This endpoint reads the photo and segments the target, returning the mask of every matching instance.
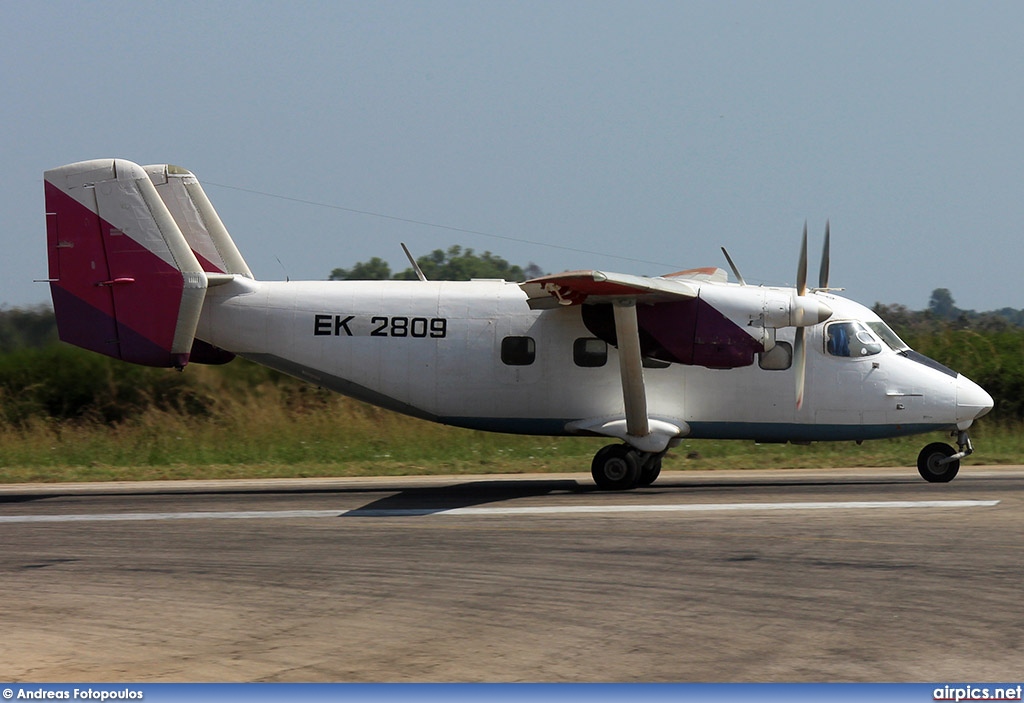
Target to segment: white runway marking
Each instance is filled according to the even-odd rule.
[[[637,505],[577,505],[510,507],[475,507],[423,509],[386,509],[362,508],[347,510],[295,510],[126,513],[0,516],[0,524],[83,522],[242,519],[282,519],[305,518],[455,516],[561,515],[580,514],[667,513],[760,511],[828,510],[849,509],[894,509],[994,507],[999,504],[999,500],[940,500],[936,501],[864,501],[757,503],[732,503]]]

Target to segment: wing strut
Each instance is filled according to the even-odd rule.
[[[619,299],[614,302],[613,309],[625,409],[627,435],[634,437],[645,437],[651,434],[648,415],[635,299]]]

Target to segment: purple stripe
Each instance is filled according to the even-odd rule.
[[[57,283],[51,283],[51,294],[58,323],[59,336],[61,340],[89,350],[142,365],[161,367],[170,367],[180,365],[180,360],[168,350],[155,344],[126,325],[120,324],[104,311],[96,309],[72,293],[64,289]]]
[[[661,303],[652,305],[638,304],[637,311],[642,355],[670,362],[714,368],[733,368],[751,365],[759,352],[763,351],[761,344],[711,305],[699,298]],[[585,325],[594,335],[617,346],[611,304],[582,305],[582,318]]]

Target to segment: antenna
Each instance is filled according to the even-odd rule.
[[[745,281],[739,271],[737,267],[730,256],[724,246],[721,249],[733,273],[740,285],[746,285]]]
[[[426,282],[428,280],[407,247],[404,243],[400,243],[403,250],[420,281]]]

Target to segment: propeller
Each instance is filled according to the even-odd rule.
[[[796,406],[797,410],[801,409],[803,402],[805,386],[806,362],[805,327],[798,326],[795,333],[794,348],[796,380]],[[797,275],[797,297],[804,297],[807,292],[806,284],[807,270],[807,224],[805,220],[803,232]],[[798,309],[798,301],[794,300],[794,309]]]
[[[828,285],[830,258],[830,223],[827,219],[826,224],[824,241],[821,264],[819,272],[819,279],[818,290],[827,290]],[[806,231],[806,222],[805,224],[805,233]]]
[[[806,327],[822,322],[831,316],[833,310],[816,298],[808,297],[807,278],[807,223],[805,222],[803,232],[797,275],[796,295],[793,300],[791,311],[792,321],[796,326],[794,345],[794,354],[796,381],[796,407],[799,411],[803,406],[806,372]],[[811,292],[828,289],[830,254],[830,226],[827,221],[821,264],[819,271],[819,286]]]
[[[828,285],[830,258],[830,223],[826,223],[825,236],[817,288],[808,289],[807,280],[808,267],[807,252],[807,224],[805,220],[802,237],[797,273],[797,282],[787,311],[783,308],[784,316],[772,316],[770,323],[767,318],[768,310],[764,310],[761,317],[761,325],[774,328],[792,326],[796,328],[793,348],[795,372],[796,409],[802,409],[806,374],[806,328],[825,321],[832,315],[832,309],[822,300],[816,296],[808,294],[828,290]],[[734,275],[741,286],[747,285],[727,250],[722,246],[722,251]]]

